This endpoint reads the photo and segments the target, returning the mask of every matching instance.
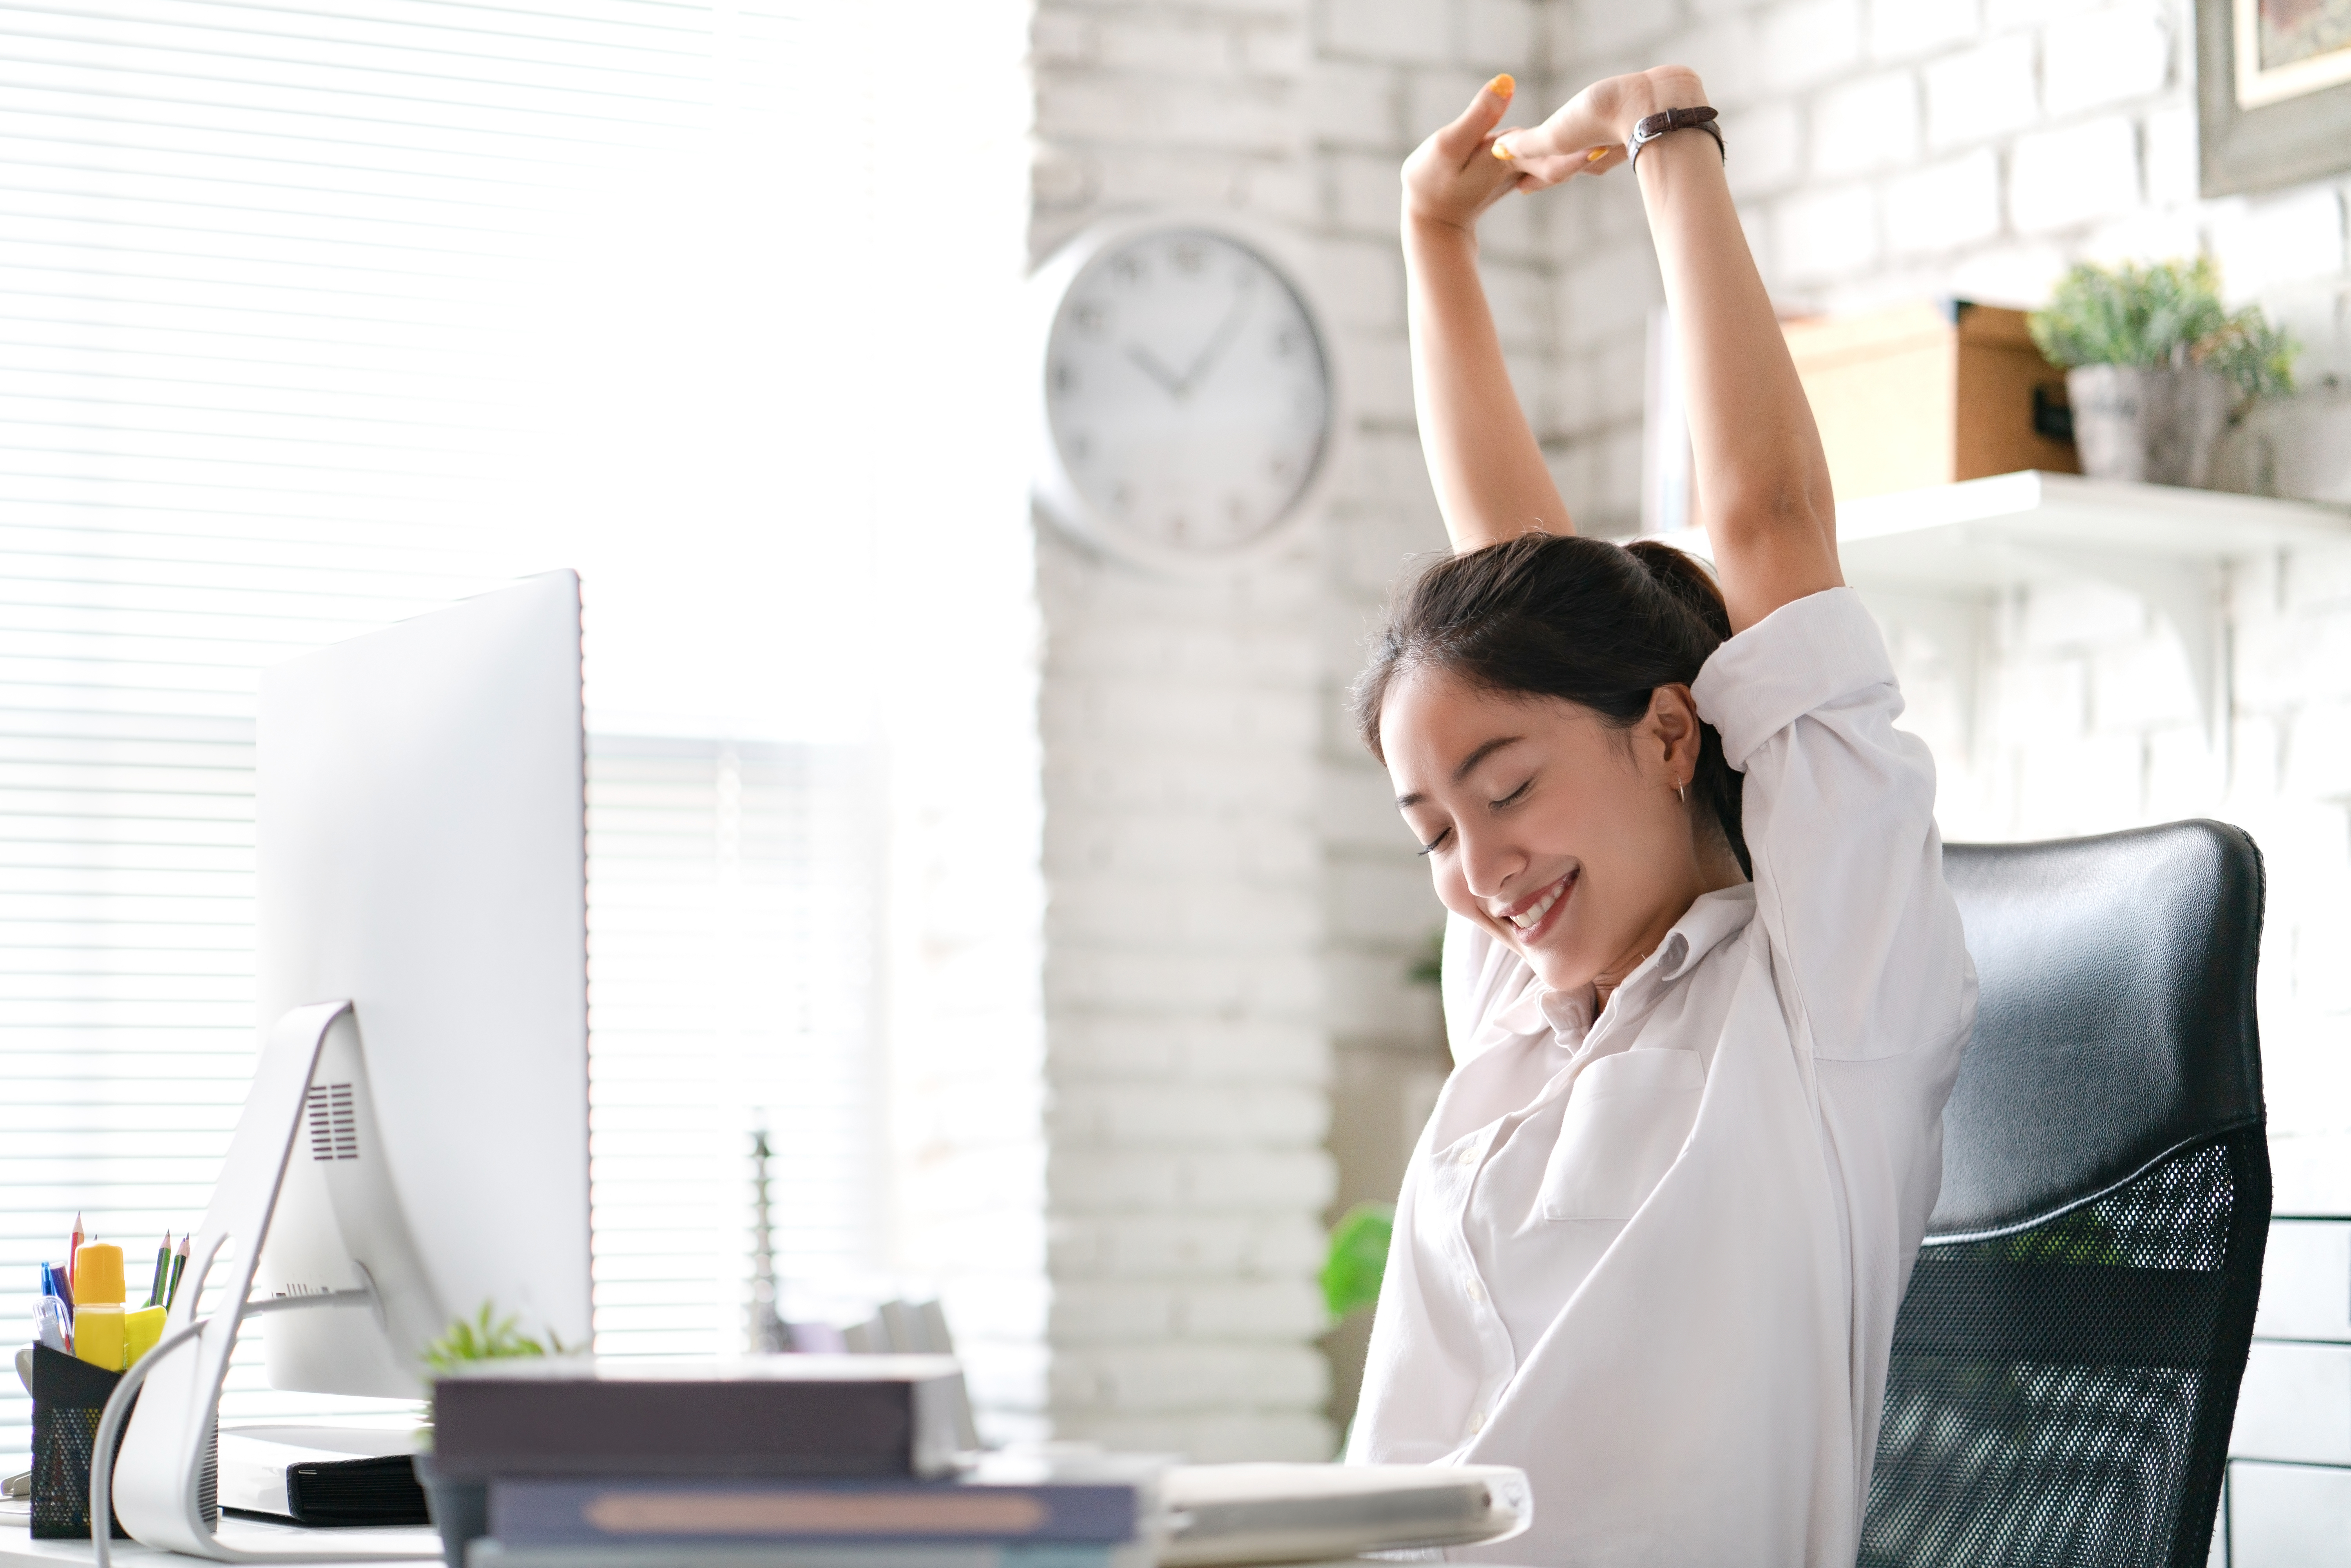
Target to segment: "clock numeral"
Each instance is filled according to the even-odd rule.
[[[1273,351],[1277,357],[1287,358],[1295,354],[1302,345],[1302,336],[1295,326],[1283,327],[1275,334]]]
[[[1206,266],[1207,256],[1205,248],[1198,241],[1178,241],[1172,249],[1176,270],[1186,275],[1196,275]]]
[[[1141,283],[1147,275],[1148,268],[1141,256],[1132,254],[1123,254],[1113,262],[1110,270],[1114,279],[1123,284],[1130,286]]]
[[[1100,305],[1089,302],[1079,305],[1073,313],[1073,319],[1081,335],[1090,340],[1102,341],[1109,336],[1108,314]]]
[[[1055,393],[1065,395],[1072,392],[1078,383],[1078,378],[1073,369],[1064,361],[1057,361],[1051,366],[1050,385]]]
[[[1073,465],[1083,465],[1089,462],[1093,453],[1093,444],[1091,435],[1079,434],[1071,435],[1067,444],[1068,457]]]

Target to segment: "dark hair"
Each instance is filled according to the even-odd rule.
[[[1424,570],[1405,589],[1353,690],[1353,715],[1366,746],[1380,756],[1379,724],[1385,695],[1399,668],[1424,664],[1449,672],[1489,691],[1559,697],[1592,710],[1615,729],[1628,729],[1646,713],[1658,685],[1693,683],[1707,658],[1730,633],[1725,601],[1707,570],[1690,555],[1658,541],[1643,540],[1625,546],[1592,538],[1534,534],[1445,559]],[[1743,872],[1752,874],[1740,821],[1741,776],[1728,766],[1717,730],[1703,723],[1692,787],[1723,832]]]

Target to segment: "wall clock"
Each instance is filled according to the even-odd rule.
[[[1040,507],[1074,536],[1130,561],[1166,570],[1229,568],[1262,554],[1305,517],[1326,474],[1336,422],[1330,352],[1305,294],[1271,241],[1221,220],[1161,216],[1105,223],[1075,238],[1041,267],[1030,284],[1041,334],[1040,446],[1033,484]]]

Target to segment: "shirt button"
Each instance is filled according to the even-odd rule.
[[[1465,1280],[1465,1291],[1469,1300],[1475,1303],[1483,1303],[1486,1300],[1486,1292],[1480,1281],[1474,1277]]]
[[[1486,1419],[1484,1413],[1480,1412],[1472,1414],[1468,1422],[1468,1430],[1473,1435],[1481,1432]]]
[[[1474,1166],[1478,1157],[1478,1150],[1472,1145],[1462,1148],[1456,1156],[1457,1163],[1464,1166]]]

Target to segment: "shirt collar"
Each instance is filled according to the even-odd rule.
[[[1700,895],[1671,930],[1646,964],[1654,964],[1658,979],[1669,981],[1678,977],[1727,938],[1744,929],[1751,921],[1755,911],[1755,891],[1752,883],[1744,882]]]
[[[1744,883],[1699,895],[1653,953],[1621,983],[1620,991],[1649,982],[1667,984],[1679,978],[1718,946],[1747,926],[1755,913],[1755,894],[1752,883]],[[1598,1016],[1596,992],[1589,986],[1574,991],[1546,991],[1530,970],[1520,991],[1493,1015],[1494,1023],[1513,1035],[1550,1033],[1555,1045],[1573,1053],[1582,1046]]]

